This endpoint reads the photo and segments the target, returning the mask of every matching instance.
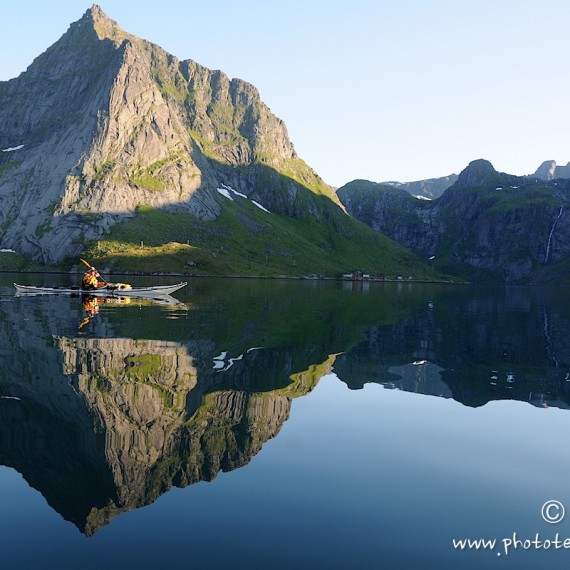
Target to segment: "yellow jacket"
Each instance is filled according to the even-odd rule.
[[[82,288],[85,289],[97,289],[98,285],[97,276],[93,273],[89,272],[84,275],[84,276],[82,280]]]

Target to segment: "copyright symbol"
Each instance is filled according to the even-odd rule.
[[[556,500],[549,500],[542,505],[541,514],[543,518],[547,523],[554,524],[560,523],[564,519],[565,513],[565,509],[562,503]]]

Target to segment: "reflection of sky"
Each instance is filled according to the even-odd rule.
[[[540,517],[540,508],[547,499],[560,499],[570,510],[569,450],[570,412],[553,408],[540,409],[518,401],[496,401],[479,408],[468,408],[453,400],[423,396],[370,384],[362,390],[351,391],[332,374],[322,378],[313,393],[293,401],[291,416],[274,439],[268,441],[248,466],[219,476],[212,482],[171,490],[151,505],[121,515],[90,539],[83,537],[71,523],[66,523],[10,469],[0,469],[0,526],[3,530],[3,553],[13,569],[48,560],[47,567],[119,568],[121,559],[129,568],[192,562],[194,567],[284,568],[527,568],[559,568],[569,552],[513,552],[507,559],[488,552],[454,552],[451,543],[453,538],[496,538],[511,537],[513,532],[530,539],[538,532],[545,538],[570,536],[570,516],[559,525],[547,525]]]
[[[391,390],[370,384],[360,391],[351,392],[332,375],[322,379],[317,389],[318,405],[309,398],[294,402],[292,416],[275,443],[276,447],[288,445],[286,439],[294,434],[300,443],[305,433],[310,441],[299,445],[303,455],[298,461],[308,473],[319,478],[319,488],[338,488],[336,494],[350,512],[362,509],[354,526],[377,527],[378,551],[389,558],[397,554],[412,556],[410,549],[419,552],[433,552],[434,558],[449,567],[463,567],[471,560],[474,567],[489,567],[496,554],[452,552],[451,538],[486,537],[502,539],[516,531],[533,539],[536,531],[551,539],[556,531],[570,537],[570,520],[556,527],[541,521],[540,508],[547,499],[556,498],[570,507],[570,459],[568,438],[570,413],[556,409],[538,409],[526,403],[511,401],[492,402],[480,408],[468,408],[454,401]],[[517,567],[535,561],[546,568],[551,558],[561,552],[514,553],[500,567]]]

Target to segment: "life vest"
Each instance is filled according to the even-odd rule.
[[[84,276],[82,280],[82,288],[85,289],[92,290],[97,288],[98,287],[98,283],[97,278],[95,274],[91,272],[87,272]]]

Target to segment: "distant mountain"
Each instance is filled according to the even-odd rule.
[[[410,182],[398,182],[394,181],[382,182],[381,184],[390,186],[401,189],[418,198],[433,199],[440,197],[444,192],[448,188],[457,180],[458,176],[455,174],[451,174],[451,175],[443,177],[429,179]]]
[[[262,102],[256,87],[190,61],[181,61],[155,45],[125,32],[95,5],[17,78],[0,84],[0,245],[43,263],[72,262],[80,252],[111,268],[187,271],[210,274],[221,273],[273,274],[332,273],[358,267],[371,272],[421,271],[418,261],[400,246],[347,216],[333,190],[297,156],[283,122]]]
[[[550,160],[542,163],[536,171],[533,176],[542,180],[551,180],[555,178],[561,178],[570,179],[570,161],[564,166],[558,166],[554,160]]]
[[[385,233],[403,245],[415,251],[438,270],[474,281],[519,282],[570,282],[570,194],[570,180],[543,181],[536,178],[519,177],[497,172],[487,160],[475,160],[459,176],[457,181],[437,200],[429,201],[415,199],[401,189],[363,181],[355,181],[339,189],[337,194],[350,214],[363,221],[377,231]]]

